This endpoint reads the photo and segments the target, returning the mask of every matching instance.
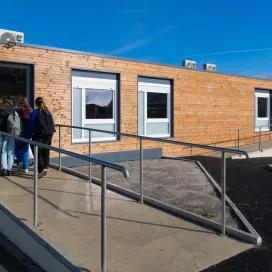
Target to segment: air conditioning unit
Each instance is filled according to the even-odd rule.
[[[196,69],[197,68],[197,64],[196,61],[188,60],[184,60],[183,65],[185,67],[191,69]]]
[[[5,44],[13,43],[11,44],[23,43],[24,41],[24,33],[20,32],[12,31],[8,30],[0,29],[0,43]]]
[[[214,64],[213,64],[208,63],[204,64],[204,70],[214,72],[216,72],[217,68],[218,67]]]

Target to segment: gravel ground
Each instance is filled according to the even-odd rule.
[[[201,215],[219,222],[221,218],[221,203],[210,181],[194,162],[175,159],[157,159],[153,160],[144,160],[144,194],[151,197],[175,206]],[[107,180],[110,182],[139,193],[139,161],[128,161],[126,162],[118,162],[127,168],[130,174],[129,179],[123,178],[120,173],[107,169]],[[233,219],[228,210],[227,215],[227,224],[232,226],[237,227],[237,222]],[[92,175],[96,177],[100,177],[100,168],[97,166],[92,166]],[[88,173],[88,168],[83,166],[72,168],[83,173]]]
[[[205,270],[205,272],[271,272],[272,270],[272,172],[265,169],[265,165],[272,163],[272,158],[256,158],[258,159],[242,160],[227,160],[227,192],[230,197],[261,236],[263,238],[263,242],[262,246],[254,248],[216,265]],[[218,171],[220,164],[220,159],[212,157],[199,156],[193,158],[200,161],[213,176],[217,180],[219,180]]]

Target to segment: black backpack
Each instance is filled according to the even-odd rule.
[[[53,117],[51,113],[40,110],[38,114],[38,120],[37,124],[38,126],[38,134],[49,136],[54,134],[53,133],[55,132],[55,127]]]

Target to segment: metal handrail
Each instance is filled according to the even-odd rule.
[[[271,126],[269,125],[262,125],[260,126],[250,126],[246,127],[232,128],[229,130],[232,131],[243,130],[254,129],[259,128],[260,129],[261,128]],[[258,132],[257,130],[256,132]]]
[[[144,136],[133,134],[121,132],[104,130],[75,126],[68,125],[56,124],[57,127],[64,127],[74,129],[80,129],[84,130],[91,131],[99,132],[107,134],[113,134],[115,135],[128,137],[145,140],[150,141],[160,142],[169,144],[180,145],[197,148],[204,149],[221,152],[237,154],[243,155],[249,158],[248,154],[246,151],[229,148],[217,147],[203,144],[199,144],[193,143],[174,140],[164,139],[152,137]]]
[[[34,173],[33,206],[33,223],[34,227],[38,227],[38,147],[54,151],[59,153],[59,158],[61,158],[60,154],[64,154],[70,156],[89,162],[89,164],[93,163],[97,164],[101,166],[101,230],[100,228],[101,236],[101,272],[106,272],[107,248],[107,223],[106,218],[107,220],[106,212],[107,214],[106,206],[107,208],[106,190],[107,186],[106,173],[106,167],[121,172],[126,178],[129,177],[129,173],[127,169],[120,165],[108,162],[101,160],[88,156],[83,155],[60,148],[52,146],[13,135],[0,131],[0,136],[5,137],[29,144],[34,145]]]
[[[139,177],[140,181],[140,189],[139,200],[142,205],[144,202],[144,180],[143,171],[144,167],[143,162],[144,158],[143,149],[143,140],[152,141],[165,143],[170,144],[181,145],[189,147],[194,148],[206,149],[214,151],[221,152],[221,208],[222,220],[221,227],[222,225],[221,234],[225,236],[226,226],[226,153],[232,153],[246,156],[247,160],[249,157],[248,153],[245,151],[228,148],[209,146],[211,145],[198,144],[192,143],[173,140],[149,137],[126,133],[113,131],[104,130],[68,125],[58,124],[56,125],[59,129],[59,148],[61,145],[61,127],[65,127],[71,129],[76,129],[87,130],[89,133],[89,157],[91,154],[92,136],[92,132],[98,132],[107,134],[111,134],[119,136],[124,136],[136,139],[140,141],[139,153],[140,165],[140,173]],[[89,162],[89,181],[92,182],[91,171],[91,165]],[[59,156],[59,168],[61,171],[61,156]]]
[[[69,125],[57,124],[58,129],[59,133],[59,148],[61,145],[61,128],[77,129],[84,130],[88,131],[89,141],[89,156],[91,156],[92,136],[92,132],[98,132],[108,134],[112,134],[118,136],[123,136],[132,138],[136,139],[140,141],[139,151],[140,169],[139,181],[140,183],[140,189],[139,200],[142,205],[144,202],[144,177],[143,173],[144,169],[143,160],[144,160],[143,145],[143,141],[151,141],[164,143],[177,145],[181,145],[193,148],[197,148],[221,152],[221,211],[222,217],[221,230],[221,234],[225,236],[226,228],[226,153],[232,153],[242,155],[244,155],[248,160],[249,156],[246,151],[233,149],[229,148],[218,147],[202,144],[198,144],[192,143],[173,140],[149,137],[126,133],[114,131],[103,130]],[[89,163],[89,182],[93,181],[92,180],[91,173],[91,163]],[[61,157],[59,153],[59,170],[61,170]]]
[[[102,160],[94,158],[89,156],[83,155],[70,151],[45,144],[42,143],[17,136],[6,133],[0,131],[0,135],[2,135],[9,138],[15,139],[15,140],[30,144],[35,146],[36,145],[42,148],[43,148],[67,155],[75,158],[83,160],[103,166],[107,168],[113,169],[122,173],[126,178],[129,177],[129,173],[127,169],[124,167],[120,165],[112,163]]]
[[[230,132],[234,132],[233,131],[237,133],[237,149],[240,150],[240,140],[241,140],[240,136],[240,132],[245,130],[254,129],[255,131],[253,132],[258,133],[258,150],[261,151],[262,151],[261,146],[261,142],[262,132],[267,132],[262,130],[263,127],[270,127],[270,124],[266,124],[268,125],[255,126],[238,128],[230,129]],[[263,134],[263,136],[269,135],[269,140],[270,138],[270,133],[266,134]],[[257,129],[258,127],[258,131],[256,131],[256,127]],[[256,137],[254,136],[253,136],[254,138]]]

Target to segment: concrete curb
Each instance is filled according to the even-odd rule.
[[[31,226],[23,222],[18,218],[4,205],[0,202],[0,232],[9,240],[14,244],[31,259],[44,270],[50,272],[80,272],[81,270],[77,267],[66,257],[59,251],[54,247]]]
[[[231,200],[226,194],[226,200],[227,204],[231,207],[232,210],[241,221],[246,228],[253,237],[255,237],[256,242],[253,244],[256,244],[258,246],[262,244],[262,239],[261,237],[253,227],[242,213],[238,208]],[[219,185],[208,172],[204,166],[199,161],[186,158],[173,158],[175,159],[187,161],[190,161],[196,163],[197,165],[210,181],[215,188],[220,194],[222,193],[221,188]],[[236,229],[231,228],[234,230]]]
[[[226,194],[226,201],[227,203],[232,209],[236,215],[241,221],[250,233],[255,237],[256,237],[257,244],[258,246],[261,245],[262,241],[262,239],[261,237],[253,227],[242,213],[238,208],[231,200]],[[196,163],[200,168],[203,172],[209,179],[220,194],[220,196],[222,192],[220,187],[218,184],[207,171],[203,165],[198,161],[196,161]]]

